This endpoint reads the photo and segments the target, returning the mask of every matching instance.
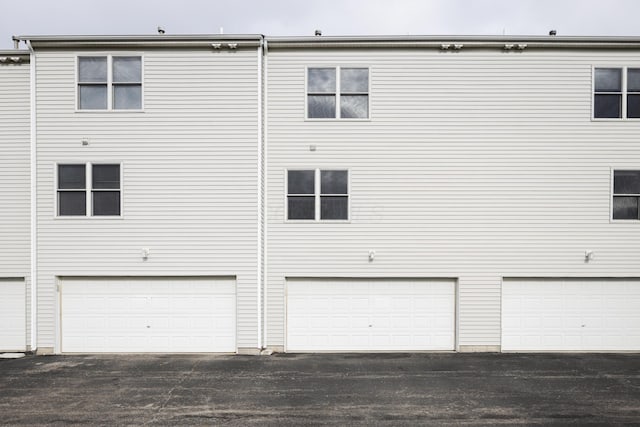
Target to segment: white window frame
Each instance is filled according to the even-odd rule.
[[[304,102],[304,111],[305,121],[371,121],[371,69],[369,66],[355,65],[345,65],[341,66],[329,65],[314,65],[312,66],[306,66],[304,72],[305,85]],[[308,110],[308,100],[309,94],[308,82],[309,69],[315,69],[318,68],[330,68],[335,70],[336,74],[336,90],[335,94],[336,100],[336,106],[335,117],[329,118],[310,118]],[[367,101],[367,117],[361,118],[343,118],[340,116],[341,110],[341,102],[340,98],[342,93],[341,89],[340,70],[343,69],[366,69],[368,74]],[[360,93],[344,93],[347,95],[364,95],[364,92]],[[324,95],[331,95],[329,92]],[[319,94],[314,92],[313,94]]]
[[[284,218],[285,222],[300,223],[347,223],[351,221],[351,170],[347,168],[333,167],[325,167],[321,168],[288,168],[284,170],[284,175],[285,179],[284,186]],[[289,171],[314,171],[314,205],[315,219],[288,219],[288,197],[290,196],[288,188],[288,175]],[[321,194],[321,171],[347,171],[347,194]],[[347,198],[347,219],[321,219],[321,196],[338,196]]]
[[[64,220],[102,219],[124,219],[123,191],[123,172],[124,166],[123,162],[110,162],[106,161],[92,162],[66,161],[63,161],[54,163],[54,212],[54,218]],[[93,165],[119,165],[119,173],[120,185],[118,190],[120,194],[120,215],[93,215],[93,200],[92,175]],[[85,211],[85,215],[59,215],[59,201],[58,192],[61,191],[58,187],[58,167],[67,165],[85,165],[85,187],[84,189],[86,202]],[[98,189],[97,191],[116,191],[116,189]],[[68,191],[81,191],[80,189]]]
[[[624,167],[616,167],[610,169],[610,214],[609,216],[610,222],[621,223],[636,223],[640,222],[640,218],[636,219],[613,219],[613,201],[615,196],[630,197],[636,197],[640,198],[640,194],[617,194],[614,192],[614,188],[615,172],[626,171],[640,171],[640,167],[636,168]]]
[[[635,117],[631,118],[627,117],[627,95],[632,94],[640,95],[640,92],[628,92],[627,81],[628,69],[640,69],[640,66],[603,65],[593,65],[592,70],[591,105],[591,121],[621,121],[623,120],[636,121],[640,120],[640,117]],[[595,87],[595,73],[596,69],[605,69],[603,68],[616,69],[620,69],[622,73],[621,80],[621,91],[620,93],[622,97],[621,104],[621,117],[615,118],[599,118],[595,117],[595,100],[596,96]],[[599,92],[599,94],[618,94],[618,92]]]
[[[133,52],[103,53],[105,52],[84,52],[76,54],[75,67],[75,112],[80,113],[103,113],[107,112],[114,113],[137,113],[144,112],[145,106],[144,100],[145,88],[145,58],[141,53]],[[141,62],[141,76],[140,80],[141,96],[141,109],[117,109],[113,108],[113,90],[114,86],[113,79],[113,57],[139,57]],[[79,96],[81,82],[79,80],[79,63],[81,57],[107,57],[107,109],[81,109],[79,104],[80,102],[80,94]],[[116,86],[120,83],[115,83]]]

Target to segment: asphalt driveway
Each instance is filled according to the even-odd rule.
[[[134,424],[315,425],[319,424],[366,425],[561,423],[584,424],[640,423],[640,355],[622,354],[534,354],[337,354],[250,356],[174,355],[130,355],[26,357],[22,359],[0,360],[0,424],[92,424],[111,425]]]

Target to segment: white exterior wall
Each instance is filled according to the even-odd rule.
[[[640,66],[640,59],[634,50],[526,50],[522,52],[505,52],[499,49],[470,49],[447,53],[434,49],[334,49],[270,50],[268,58],[267,116],[268,126],[267,202],[268,256],[267,344],[275,348],[284,344],[285,277],[468,277],[461,285],[459,307],[459,345],[499,345],[500,306],[496,280],[501,277],[640,277],[640,223],[610,221],[611,168],[640,168],[639,121],[591,121],[592,66]],[[286,168],[348,168],[350,172],[351,221],[347,223],[297,223],[284,221]],[[370,121],[305,121],[305,70],[307,66],[370,66]],[[585,264],[584,250],[594,250],[595,260]],[[491,294],[484,306],[475,310],[473,302],[484,298]],[[375,261],[368,262],[368,250],[376,250]],[[488,290],[477,278],[490,277]]]
[[[0,278],[19,278],[24,280],[27,298],[26,304],[27,334],[27,344],[30,339],[30,303],[30,159],[30,65],[27,57],[22,57],[23,62],[17,64],[13,63],[0,64],[0,239]]]
[[[237,278],[237,344],[239,348],[257,348],[257,303],[258,95],[259,83],[256,48],[215,51],[205,48],[130,50],[125,52],[143,55],[143,92],[144,112],[76,112],[76,58],[78,54],[123,53],[109,50],[77,51],[38,51],[37,86],[38,94],[37,187],[38,207],[38,267],[39,347],[57,348],[59,311],[56,290],[56,276],[233,276]],[[56,185],[54,178],[55,162],[93,162],[122,162],[122,219],[55,218]],[[150,248],[149,260],[142,261],[141,248]],[[89,138],[89,146],[82,146],[82,138]]]
[[[500,277],[471,277],[465,276],[458,279],[458,345],[460,350],[498,350],[501,345],[501,289],[502,281]]]

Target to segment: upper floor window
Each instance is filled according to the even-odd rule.
[[[621,67],[617,68],[594,68],[594,118],[640,118],[640,68],[634,68]]]
[[[138,56],[119,56],[108,55],[104,56],[78,56],[78,110],[142,110],[142,58]]]
[[[120,164],[94,164],[88,163],[86,164],[58,164],[57,169],[57,216],[121,216],[121,191]]]
[[[365,119],[369,117],[369,70],[365,68],[339,67],[307,68],[307,118],[342,119]]]
[[[639,203],[640,201],[640,170],[615,170],[613,176],[613,201],[612,208],[614,220],[640,220],[640,215]]]
[[[349,193],[348,170],[312,170],[287,170],[287,219],[292,220],[349,220]]]

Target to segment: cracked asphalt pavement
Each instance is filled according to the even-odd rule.
[[[415,353],[411,354],[276,354],[269,356],[175,355],[105,355],[37,356],[0,360],[0,425],[67,425],[72,424],[111,425],[195,425],[202,424],[247,425],[414,425],[418,424],[457,425],[536,424],[640,424],[640,354],[471,354]]]

